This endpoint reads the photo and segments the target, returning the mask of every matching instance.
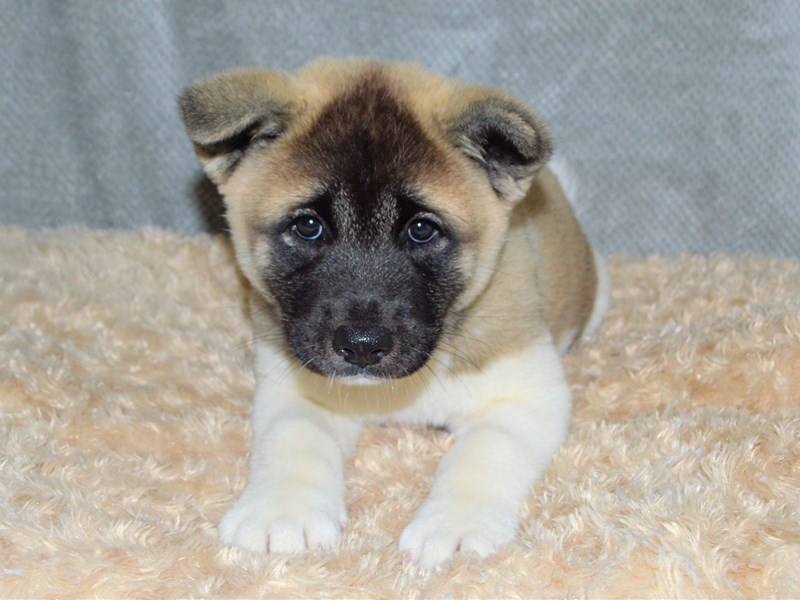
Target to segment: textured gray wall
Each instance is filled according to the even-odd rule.
[[[581,182],[577,205],[586,228],[604,251],[636,254],[719,251],[800,256],[800,2],[722,0],[701,2],[597,0],[582,2],[397,1],[143,1],[0,0],[0,222],[39,227],[81,222],[95,227],[158,225],[189,232],[207,229],[216,196],[202,177],[177,116],[175,97],[190,80],[224,69],[255,64],[291,70],[319,55],[364,55],[416,61],[452,76],[506,88],[530,104],[549,122],[557,143]]]

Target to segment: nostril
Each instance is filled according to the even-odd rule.
[[[349,348],[345,347],[341,347],[336,349],[337,353],[341,355],[345,360],[349,362],[349,358],[353,356],[355,354],[354,351]]]
[[[354,326],[340,326],[334,331],[333,342],[334,349],[346,362],[363,367],[376,364],[382,360],[387,353],[392,349],[393,343],[391,332],[386,327],[371,325],[356,325]]]
[[[347,360],[348,357],[354,355],[355,353],[350,340],[350,336],[347,328],[342,326],[337,328],[334,333],[333,344],[335,351],[340,355]]]

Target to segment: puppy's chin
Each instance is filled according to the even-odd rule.
[[[301,360],[305,370],[309,371],[342,385],[358,387],[369,386],[376,386],[389,383],[410,377],[424,366],[424,362],[412,365],[408,367],[404,366],[400,369],[387,366],[383,368],[369,367],[365,369],[358,368],[348,364],[321,365]]]
[[[342,384],[350,386],[367,387],[380,385],[387,382],[388,378],[366,375],[354,375],[352,376],[336,377],[335,380]]]

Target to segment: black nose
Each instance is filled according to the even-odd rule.
[[[333,344],[334,349],[346,362],[363,367],[376,364],[391,350],[393,344],[391,332],[384,326],[340,326],[334,331]]]

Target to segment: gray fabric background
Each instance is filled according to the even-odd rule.
[[[0,0],[0,222],[39,227],[81,222],[96,227],[158,225],[192,233],[219,224],[213,217],[217,197],[202,176],[177,116],[175,97],[190,80],[224,69],[255,64],[291,70],[319,55],[364,55],[416,61],[452,76],[506,88],[532,106],[550,123],[558,147],[579,178],[578,214],[602,250],[635,254],[718,251],[800,256],[800,1],[782,1],[529,1],[445,0],[437,2],[395,0],[295,1],[141,1]]]

